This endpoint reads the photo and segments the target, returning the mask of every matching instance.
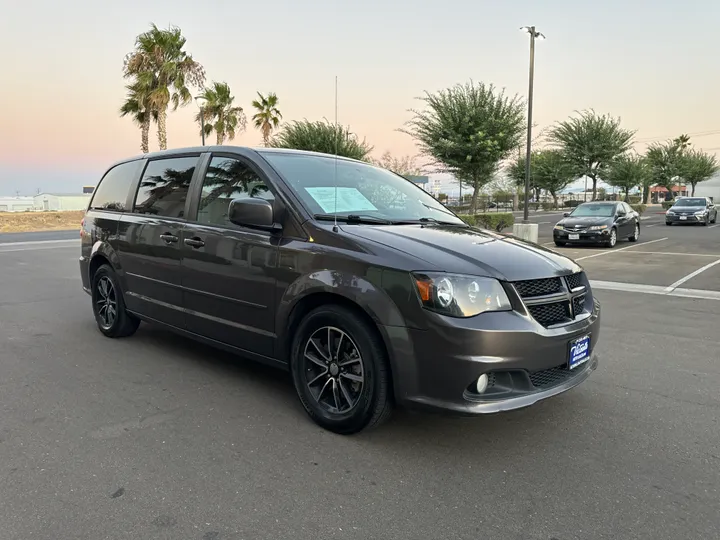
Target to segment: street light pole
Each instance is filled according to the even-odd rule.
[[[195,97],[195,101],[198,106],[200,110],[201,135],[201,140],[202,146],[205,146],[205,127],[204,114],[206,99],[200,96]]]
[[[204,117],[204,107],[202,106],[200,107],[201,125],[201,142],[202,146],[205,146],[205,134],[204,130],[205,126]]]
[[[534,80],[534,70],[535,38],[544,39],[544,35],[536,31],[535,26],[521,27],[522,31],[527,32],[530,36],[530,51],[529,74],[528,107],[527,141],[526,150],[525,177],[524,204],[523,223],[529,223],[529,201],[531,161],[532,131],[533,86]]]

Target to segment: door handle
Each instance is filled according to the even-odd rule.
[[[192,237],[194,238],[189,238],[184,240],[185,244],[194,248],[199,248],[204,246],[205,242],[201,239],[197,237]]]
[[[165,234],[160,235],[160,238],[169,244],[170,243],[174,243],[178,241],[178,237],[169,233],[165,233]]]

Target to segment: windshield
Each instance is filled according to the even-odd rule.
[[[674,206],[698,207],[702,207],[706,206],[706,200],[702,198],[688,198],[686,199],[680,199],[675,202]]]
[[[613,217],[615,214],[615,205],[611,204],[580,204],[571,214],[571,216],[576,217]]]
[[[322,156],[303,154],[294,154],[268,151],[262,152],[263,156],[284,179],[311,212],[316,215],[335,215],[339,217],[358,216],[379,222],[418,221],[422,219],[464,225],[462,221],[426,192],[408,180],[389,171],[368,164]]]

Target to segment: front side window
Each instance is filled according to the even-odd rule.
[[[135,198],[134,212],[144,214],[148,214],[165,217],[180,218],[184,217],[184,209],[191,181],[198,161],[198,156],[155,160],[148,163]]]
[[[94,193],[90,207],[93,209],[118,211],[122,212],[126,210],[126,203],[132,183],[137,177],[140,161],[133,161],[120,164],[114,167],[103,177]]]
[[[358,215],[392,221],[416,221],[424,218],[461,225],[464,223],[430,195],[409,181],[387,170],[364,163],[330,157],[267,151],[263,151],[262,155],[285,180],[290,187],[316,217]]]
[[[230,201],[235,199],[250,198],[261,198],[270,201],[274,200],[274,196],[265,183],[251,168],[238,159],[221,157],[213,157],[210,163],[203,182],[201,196],[197,218],[198,222],[226,227],[235,227],[228,219]]]

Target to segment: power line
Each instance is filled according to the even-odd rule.
[[[720,130],[709,130],[707,131],[691,133],[683,134],[689,137],[700,137],[716,135],[720,134]],[[636,142],[650,142],[660,140],[673,139],[678,136],[662,136],[660,137],[652,137],[637,139]]]

